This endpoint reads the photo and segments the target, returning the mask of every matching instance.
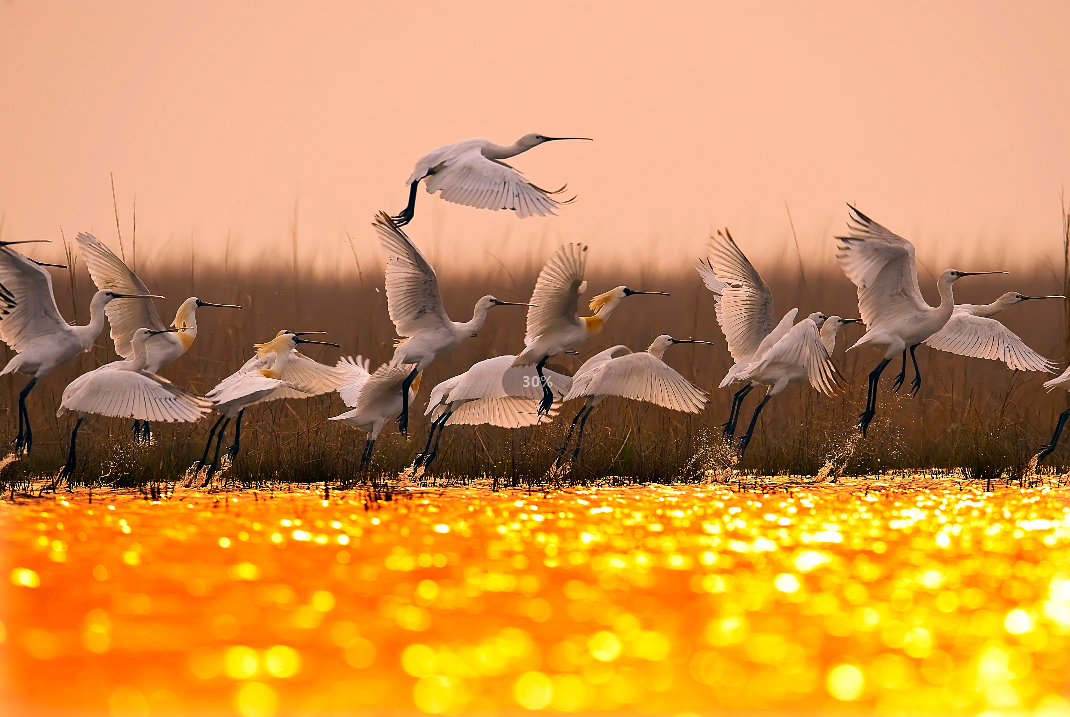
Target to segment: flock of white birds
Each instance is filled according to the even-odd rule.
[[[303,398],[337,391],[349,410],[333,418],[368,433],[360,468],[365,470],[382,427],[395,418],[403,434],[426,367],[476,334],[494,306],[527,306],[524,347],[517,355],[488,358],[433,388],[425,412],[432,420],[426,443],[411,467],[424,472],[435,458],[444,426],[462,424],[518,428],[552,421],[564,403],[583,398],[553,465],[559,470],[578,456],[587,419],[600,402],[613,395],[692,414],[702,412],[709,395],[667,364],[663,356],[673,344],[711,344],[661,335],[643,352],[619,344],[593,355],[570,377],[546,367],[550,358],[577,351],[599,333],[623,299],[639,294],[664,294],[619,286],[589,299],[590,316],[579,316],[588,248],[579,242],[561,246],[544,264],[529,302],[521,305],[484,295],[467,323],[452,321],[445,311],[434,269],[401,228],[413,219],[418,184],[452,202],[478,208],[513,210],[519,218],[550,215],[567,201],[534,185],[502,160],[560,138],[531,134],[506,147],[475,138],[441,148],[421,157],[408,181],[410,202],[396,218],[381,212],[372,223],[387,259],[385,283],[389,314],[399,337],[393,358],[372,373],[368,359],[345,357],[331,367],[298,352],[299,344],[334,344],[305,337],[323,332],[281,331],[267,343],[256,344],[253,357],[202,397],[183,389],[156,374],[188,351],[198,335],[198,307],[242,308],[189,297],[181,304],[169,328],[160,319],[146,284],[100,241],[84,232],[76,239],[97,290],[91,301],[89,325],[69,326],[57,309],[48,264],[28,258],[12,246],[31,242],[0,242],[0,338],[16,353],[0,374],[21,373],[32,377],[19,395],[16,454],[29,453],[33,439],[25,401],[35,384],[57,366],[90,349],[108,321],[118,360],[79,376],[65,388],[57,415],[75,413],[68,456],[59,477],[70,477],[77,463],[77,432],[87,414],[133,419],[135,440],[150,440],[152,422],[195,422],[217,411],[202,457],[194,466],[206,483],[239,453],[242,415],[252,405],[274,400]],[[840,391],[843,381],[832,360],[839,329],[860,321],[868,330],[850,349],[869,345],[886,351],[869,376],[867,400],[858,425],[863,437],[876,413],[878,380],[890,361],[901,355],[903,365],[891,388],[897,392],[906,379],[908,350],[915,370],[910,395],[922,385],[914,350],[921,345],[964,356],[1003,361],[1012,370],[1054,372],[1054,366],[993,317],[1023,300],[1066,298],[1008,293],[987,305],[954,304],[952,286],[961,277],[1002,272],[944,271],[937,283],[941,304],[931,307],[920,292],[913,245],[851,207],[847,236],[838,238],[837,260],[857,289],[860,319],[814,313],[796,323],[797,308],[776,319],[770,290],[727,230],[717,232],[696,269],[715,300],[716,315],[735,363],[718,387],[738,384],[723,437],[731,445],[745,396],[758,385],[767,388],[735,450],[745,452],[765,404],[792,383],[805,382],[827,396]],[[1070,414],[1067,409],[1037,460],[1051,453]],[[1044,387],[1070,387],[1070,368]],[[232,420],[234,440],[221,459],[222,441]]]

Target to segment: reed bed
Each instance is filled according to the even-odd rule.
[[[580,459],[561,477],[546,474],[579,403],[565,406],[553,424],[511,431],[486,427],[448,427],[429,480],[441,484],[487,479],[500,486],[534,485],[550,480],[584,482],[612,475],[646,483],[708,476],[708,470],[733,466],[756,475],[866,474],[907,469],[959,469],[979,479],[1020,476],[1069,401],[1064,391],[1044,392],[1045,375],[1013,373],[1000,364],[920,349],[923,387],[916,398],[887,391],[899,362],[892,363],[881,386],[878,416],[865,440],[854,429],[865,398],[865,376],[881,357],[875,349],[844,352],[862,330],[851,325],[842,333],[834,359],[843,374],[845,391],[832,399],[820,396],[807,386],[790,388],[767,405],[745,460],[737,465],[719,439],[734,389],[715,388],[732,363],[715,317],[713,299],[690,266],[673,273],[646,270],[642,261],[608,272],[592,257],[588,275],[590,296],[617,285],[672,292],[672,297],[630,297],[611,318],[605,332],[578,356],[558,357],[550,367],[572,374],[589,355],[618,343],[641,351],[660,333],[713,340],[717,346],[681,346],[670,349],[666,360],[712,395],[704,413],[693,417],[617,399],[607,399],[590,418]],[[333,364],[340,355],[363,354],[376,365],[390,358],[395,334],[387,313],[382,266],[350,265],[329,276],[300,270],[295,233],[293,260],[246,267],[150,266],[138,268],[151,289],[169,298],[156,303],[166,323],[185,296],[244,305],[243,311],[205,308],[198,313],[200,335],[188,354],[161,373],[177,384],[203,394],[251,355],[252,345],[282,330],[324,330],[343,350],[310,346],[312,357]],[[406,441],[391,423],[380,437],[370,471],[357,474],[365,434],[326,419],[345,410],[337,395],[256,405],[244,417],[241,456],[222,476],[222,482],[244,485],[275,481],[348,485],[399,474],[422,446],[429,423],[421,414],[431,387],[483,358],[517,352],[523,346],[523,308],[495,308],[480,334],[427,369]],[[133,445],[129,422],[90,416],[80,431],[80,463],[74,483],[153,486],[187,480],[187,468],[201,455],[210,423],[153,426],[155,442],[146,448]],[[56,474],[64,459],[72,418],[54,416],[64,387],[75,376],[116,358],[106,330],[93,350],[53,372],[30,394],[29,407],[35,438],[33,455],[0,468],[6,488]],[[801,273],[793,255],[778,267],[760,267],[772,290],[778,315],[798,305],[801,317],[814,310],[851,317],[858,315],[855,289],[835,267]],[[474,302],[485,293],[520,302],[529,297],[544,256],[514,264],[488,262],[482,273],[439,272],[447,311],[456,319],[467,320]],[[1021,305],[1000,317],[1030,345],[1050,358],[1064,360],[1064,302],[1046,301]],[[1062,289],[1051,271],[963,281],[955,287],[957,301],[986,302],[1007,290],[1047,294]],[[67,317],[84,323],[93,286],[77,261],[70,277],[55,275],[57,302]],[[17,396],[25,377],[8,375],[0,386],[0,438],[10,442],[17,427]],[[744,429],[761,394],[757,390],[745,402],[740,422]],[[1070,449],[1060,448],[1047,462],[1055,469],[1070,463]],[[931,281],[922,276],[923,292],[935,299]],[[3,346],[0,363],[13,355]]]

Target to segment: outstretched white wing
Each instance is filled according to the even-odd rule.
[[[771,293],[758,273],[734,241],[726,229],[711,236],[706,264],[707,272],[700,263],[698,270],[707,286],[716,293],[716,283],[711,286],[711,280],[720,283],[720,299],[716,304],[717,319],[726,338],[732,358],[738,362],[754,356],[762,342],[776,326]]]
[[[573,243],[561,246],[545,264],[538,277],[528,310],[526,324],[525,345],[529,345],[541,335],[572,327],[578,322],[577,301],[585,286],[584,277],[588,246],[581,244]]]
[[[434,386],[430,394],[428,404],[424,413],[425,416],[430,415],[437,408],[445,409],[449,402],[449,396],[454,387],[460,382],[464,375],[463,373],[441,382]],[[441,415],[441,411],[433,417],[437,418]]]
[[[578,381],[574,382],[568,398],[584,396],[617,396],[652,403],[669,409],[692,413],[699,413],[706,403],[707,395],[660,359],[645,351],[621,356],[604,363],[591,380],[577,390]]]
[[[20,253],[8,247],[0,247],[0,283],[6,291],[5,311],[0,311],[0,338],[17,352],[24,350],[27,345],[37,338],[68,329],[68,325],[62,318],[55,303],[51,277],[46,270]]]
[[[420,251],[386,213],[381,212],[375,219],[373,225],[379,237],[381,247],[388,257],[386,269],[386,290],[389,314],[399,336],[409,337],[420,331],[436,329],[448,324],[450,320],[445,311],[434,270]]]
[[[388,364],[383,364],[366,379],[358,395],[355,408],[358,412],[365,409],[387,392],[397,391],[399,396],[402,385],[405,379],[412,371],[415,366],[410,364],[404,364],[393,368]],[[413,386],[419,386],[414,380]]]
[[[915,248],[911,243],[889,231],[852,207],[849,223],[849,237],[837,237],[839,244],[837,257],[846,275],[857,287],[861,316],[868,329],[897,321],[930,308],[921,294],[916,271]]]
[[[91,234],[81,232],[77,237],[83,258],[98,290],[108,289],[122,294],[143,295],[152,293],[142,280],[132,271],[109,249]],[[155,331],[162,331],[166,329],[151,299],[113,299],[105,307],[110,326],[110,332],[118,355],[126,357],[132,353],[131,337],[138,328],[148,328]]]
[[[1013,370],[1036,371],[1054,373],[1056,365],[1030,348],[1015,334],[996,319],[977,316],[963,312],[955,312],[943,328],[924,342],[937,350],[970,357],[1003,361]]]
[[[562,401],[567,401],[590,394],[586,393],[588,387],[604,366],[612,359],[630,354],[631,350],[627,346],[621,345],[616,345],[600,352],[587,359],[580,367],[572,378],[570,387]]]
[[[808,318],[797,324],[769,349],[765,353],[759,361],[751,364],[739,376],[740,380],[747,380],[751,375],[776,374],[778,367],[782,367],[787,374],[797,367],[803,368],[810,383],[816,390],[827,395],[833,395],[838,388],[836,370],[827,351],[820,339],[820,333],[814,321]]]
[[[356,406],[360,391],[370,374],[369,370],[370,360],[358,355],[355,360],[351,357],[340,358],[336,366],[343,373],[343,381],[337,390],[345,405],[352,407]]]
[[[213,405],[211,401],[177,387],[167,381],[153,375],[135,371],[109,369],[107,365],[87,374],[76,384],[72,383],[64,392],[58,416],[66,410],[120,418],[129,418],[154,422],[194,422],[211,412]]]
[[[573,200],[558,200],[554,196],[564,190],[550,191],[541,188],[526,180],[520,172],[504,162],[486,158],[477,143],[459,143],[448,151],[429,168],[431,174],[427,177],[426,189],[429,194],[440,190],[443,199],[455,203],[477,208],[496,210],[513,210],[518,218],[553,215],[556,208]]]
[[[255,369],[244,372],[233,374],[207,393],[206,397],[212,400],[224,412],[228,404],[239,402],[250,405],[265,399],[273,391],[285,386],[284,382],[271,369]]]
[[[538,402],[532,399],[516,396],[506,396],[497,398],[469,400],[457,407],[447,421],[447,425],[490,425],[512,429],[546,423],[559,413],[560,403],[554,403],[547,413],[539,417]]]
[[[276,362],[274,370],[285,385],[279,387],[271,396],[271,400],[290,398],[305,398],[338,390],[343,384],[346,378],[346,370],[337,366],[331,366],[320,363],[293,349],[282,363]]]

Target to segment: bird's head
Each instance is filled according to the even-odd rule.
[[[814,312],[807,317],[811,320],[820,328],[829,318],[821,312]]]
[[[514,302],[502,301],[491,295],[486,295],[479,300],[476,304],[476,311],[487,311],[495,306],[530,306],[530,304],[523,302]]]
[[[573,140],[582,140],[593,141],[589,138],[577,137],[551,137],[535,133],[531,133],[525,135],[518,140],[516,144],[526,150],[544,143],[552,141]]]
[[[712,342],[701,340],[696,340],[691,338],[685,339],[676,339],[669,335],[659,335],[651,344],[646,351],[658,358],[662,358],[667,349],[674,344],[703,344],[712,345]]]
[[[609,311],[620,301],[624,298],[634,295],[662,295],[669,296],[668,292],[638,291],[631,289],[626,286],[619,286],[604,293],[596,296],[592,298],[589,304],[590,310],[596,314],[604,310]]]
[[[963,277],[980,275],[1001,274],[1010,274],[1006,271],[993,271],[971,272],[966,272],[955,269],[947,269],[941,276],[940,283],[952,283]]]
[[[1028,300],[1051,299],[1064,299],[1067,297],[1063,295],[1029,296],[1016,292],[1007,292],[997,299],[996,303],[1004,306],[1009,307]]]
[[[826,318],[822,328],[829,328],[837,330],[844,325],[852,323],[861,323],[861,318],[851,319],[844,319],[838,316],[834,315]]]

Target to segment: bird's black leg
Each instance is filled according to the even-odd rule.
[[[84,419],[79,417],[71,433],[70,443],[67,461],[63,467],[59,475],[59,479],[69,479],[75,469],[76,463],[76,448],[77,434],[81,424]]]
[[[733,401],[728,422],[724,425],[723,438],[727,441],[731,441],[734,435],[742,403],[745,398],[754,387],[749,383],[734,394]]]
[[[362,472],[370,460],[376,439],[368,439],[361,457],[360,468]]]
[[[885,358],[869,375],[869,380],[866,407],[864,411],[860,416],[859,428],[864,438],[865,437],[868,426],[875,415],[878,385],[880,376],[883,371],[890,362],[891,359]]]
[[[401,227],[407,224],[413,219],[417,192],[420,180],[415,180],[409,187],[409,196],[407,205],[396,217],[391,217],[396,227]]]
[[[402,410],[398,418],[399,432],[407,436],[409,392],[410,387],[418,372],[415,366],[403,382],[401,387],[402,395]]]
[[[580,420],[584,413],[588,410],[586,405],[583,405],[574,417],[566,434],[565,440],[561,447],[557,451],[557,455],[552,466],[556,468],[559,465],[568,446],[571,440],[571,437],[577,424]]]
[[[212,444],[213,439],[220,424],[224,421],[225,417],[224,415],[220,415],[219,419],[214,423],[210,431],[202,458],[196,464],[197,469],[201,468],[206,464],[208,455]]]
[[[19,408],[20,422],[19,431],[15,440],[15,447],[16,453],[24,452],[28,454],[32,447],[32,433],[25,403],[26,398],[36,383],[38,377],[33,377],[30,381],[19,394]]]
[[[437,455],[439,444],[447,421],[452,414],[452,410],[444,415],[440,424],[436,440],[431,452],[423,462],[423,466],[426,471]]]
[[[740,441],[738,452],[741,459],[751,440],[760,413],[766,403],[771,399],[771,394],[767,393],[760,403],[757,405],[746,433]]]
[[[898,374],[893,383],[892,389],[897,394],[905,380],[906,370],[906,361],[907,351],[905,347],[902,354],[902,365],[900,373]]]
[[[1070,408],[1060,414],[1053,436],[1049,444],[1043,447],[1042,451],[1038,454],[1037,459],[1038,464],[1054,451],[1065,424],[1070,416]]]
[[[135,420],[131,430],[132,430],[134,437],[135,442],[140,442],[142,434],[141,424],[141,420]]]
[[[594,408],[592,405],[591,407],[587,407],[586,411],[580,421],[576,444],[572,456],[572,460],[575,461],[580,452],[585,425]]]
[[[240,448],[241,422],[245,409],[243,409],[237,413],[234,440],[232,444],[229,448],[227,454],[228,459],[232,462],[234,461]]]
[[[432,443],[437,429],[441,434],[441,429],[451,413],[446,411],[432,422],[426,444],[423,450],[415,458],[412,467],[415,469],[423,465],[431,451]]]
[[[221,446],[221,442],[224,436],[226,429],[231,419],[227,418],[222,425],[219,430],[216,437],[216,445],[212,462],[208,469],[204,483],[202,487],[208,484],[218,468]]]
[[[548,361],[549,357],[547,355],[536,364],[536,371],[543,390],[543,396],[538,409],[538,417],[547,414],[551,408],[553,403],[553,393],[543,373],[543,369]]]
[[[915,344],[909,347],[911,357],[915,373],[910,394],[911,397],[915,396],[920,389],[921,385],[921,378],[919,369],[915,354],[916,348],[921,344]]]

